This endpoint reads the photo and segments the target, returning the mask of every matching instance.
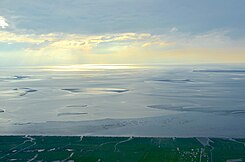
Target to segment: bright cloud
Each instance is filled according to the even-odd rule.
[[[9,24],[7,23],[5,18],[1,16],[0,17],[0,28],[4,29],[5,28],[9,26]]]
[[[0,31],[0,42],[5,43],[31,43],[36,44],[41,43],[45,41],[53,41],[54,39],[54,38],[51,34],[43,35],[26,34],[18,34],[5,31]]]
[[[60,33],[38,34],[21,34],[5,31],[0,31],[0,44],[14,47],[16,45],[24,43],[26,45],[21,49],[22,50],[8,56],[6,53],[0,51],[0,62],[18,59],[23,61],[23,64],[50,64],[48,65],[57,64],[101,63],[165,63],[174,62],[178,63],[183,62],[230,62],[245,62],[245,57],[244,52],[245,50],[243,46],[245,42],[244,40],[236,40],[229,38],[229,31],[218,31],[218,30],[196,35],[192,35],[187,33],[175,32],[169,32],[168,34],[160,35],[155,35],[148,33],[124,33],[108,34],[92,35],[72,34]]]
[[[29,43],[33,45],[28,50],[38,50],[42,48],[67,49],[90,50],[96,48],[102,44],[108,44],[114,46],[130,46],[135,44],[140,45],[144,47],[152,45],[166,46],[169,44],[162,40],[157,36],[145,33],[122,33],[116,34],[94,35],[90,35],[70,34],[66,34],[62,33],[58,34],[52,34],[54,33],[38,35],[32,34],[18,34],[5,31],[0,31],[0,42],[5,43]]]

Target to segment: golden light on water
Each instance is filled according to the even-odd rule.
[[[43,70],[50,71],[92,71],[109,70],[125,70],[147,68],[151,68],[148,66],[139,65],[127,64],[83,64],[81,65],[72,65],[54,66],[48,66],[42,67]]]

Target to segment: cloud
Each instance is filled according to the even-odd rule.
[[[174,42],[174,46],[171,46],[175,49],[198,49],[196,48],[203,49],[218,49],[225,48],[223,49],[232,48],[237,48],[244,49],[245,47],[244,48],[245,39],[235,39],[230,36],[231,32],[232,31],[227,30],[219,29],[221,30],[216,29],[218,30],[212,30],[207,32],[195,34],[191,33],[186,33],[178,31],[179,32],[171,32],[167,34],[159,36],[162,37],[159,39],[163,39],[167,42]]]
[[[168,43],[162,40],[157,36],[146,33],[117,33],[113,34],[93,35],[69,34],[59,33],[39,34],[19,34],[11,32],[4,31],[0,31],[0,42],[5,43],[11,44],[18,43],[27,43],[31,44],[28,50],[53,49],[63,49],[70,50],[68,49],[74,50],[74,49],[87,51],[92,50],[96,48],[100,48],[107,47],[105,48],[120,46],[118,47],[125,46],[130,46],[135,45],[143,47],[148,47],[153,45],[155,46],[159,46],[163,47],[168,45]],[[107,44],[107,46],[104,45]]]
[[[0,31],[0,42],[5,43],[29,43],[36,44],[41,43],[45,41],[53,41],[55,38],[56,37],[52,34],[41,35],[29,34],[17,34],[12,32],[4,31]]]
[[[59,33],[39,34],[17,33],[6,31],[0,31],[0,46],[8,45],[8,47],[12,46],[12,47],[24,45],[22,49],[19,48],[15,51],[10,51],[7,53],[13,53],[8,56],[6,51],[0,51],[0,60],[1,64],[11,60],[20,60],[26,64],[36,65],[69,64],[92,63],[145,63],[149,64],[154,63],[182,63],[186,62],[190,63],[219,62],[245,62],[245,47],[243,46],[245,42],[243,39],[235,40],[229,37],[229,31],[221,30],[216,30],[194,35],[190,33],[174,32],[170,32],[165,34],[159,35],[147,33],[117,33],[92,35],[74,34]],[[17,61],[13,61],[15,65]]]
[[[0,28],[4,29],[5,28],[9,26],[9,24],[7,23],[5,18],[1,16],[0,17]]]
[[[245,0],[227,1],[224,4],[223,0],[209,0],[201,1],[191,0],[178,2],[180,0],[152,0],[148,1],[134,0],[108,0],[104,1],[98,0],[74,0],[71,2],[68,0],[41,0],[35,1],[31,0],[17,1],[13,2],[9,0],[0,0],[0,15],[5,15],[8,21],[11,22],[11,27],[14,26],[18,29],[25,30],[31,30],[38,33],[52,33],[56,32],[63,33],[92,34],[135,32],[139,32],[141,33],[148,32],[164,34],[164,32],[170,32],[171,27],[175,31],[173,27],[177,28],[181,31],[196,33],[201,33],[220,28],[233,30],[233,36],[245,37],[244,26],[244,22],[245,12],[244,8]]]
[[[178,28],[174,27],[173,26],[170,30],[170,32],[177,32],[178,30]]]
[[[195,34],[176,32],[170,32],[166,34],[160,35],[155,35],[148,33],[117,33],[94,35],[73,34],[59,33],[37,34],[20,34],[12,32],[6,31],[0,31],[0,43],[14,44],[17,43],[26,43],[31,45],[27,48],[34,51],[42,49],[52,49],[56,50],[58,49],[87,51],[97,49],[97,50],[110,49],[116,49],[120,50],[120,48],[124,47],[151,48],[156,48],[161,50],[178,49],[204,48],[208,49],[227,48],[244,48],[245,39],[233,39],[229,37],[229,30],[214,30],[209,32],[193,35]]]

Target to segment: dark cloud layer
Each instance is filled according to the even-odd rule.
[[[245,1],[241,0],[232,1],[228,0],[208,0],[204,1],[188,0],[179,1],[175,0],[154,0],[150,1],[134,0],[108,0],[104,1],[100,0],[93,0],[95,1],[86,0],[82,1],[78,0],[69,1],[71,0],[35,0],[24,0],[16,1],[0,0],[0,15],[7,17],[12,25],[19,29],[32,30],[33,32],[44,33],[58,32],[73,33],[88,34],[103,33],[136,32],[163,33],[168,32],[171,28],[175,27],[184,32],[197,33],[218,29],[228,29],[233,31],[232,35],[237,36],[244,36],[243,28],[245,27],[245,23],[243,20],[245,13],[243,6],[245,6]]]

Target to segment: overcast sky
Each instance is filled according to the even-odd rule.
[[[196,64],[201,63],[241,63],[245,62],[245,15],[245,0],[207,0],[203,1],[191,0],[91,0],[22,0],[15,1],[6,0],[0,0],[0,65],[45,65],[95,63],[126,64],[181,64],[192,63]]]

